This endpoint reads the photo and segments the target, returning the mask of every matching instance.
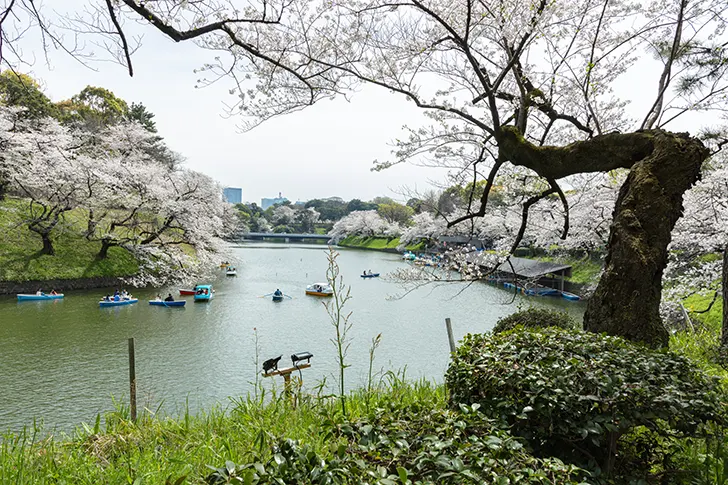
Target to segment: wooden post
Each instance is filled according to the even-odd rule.
[[[448,334],[449,344],[451,353],[454,353],[456,350],[455,342],[452,329],[451,322],[450,318],[446,318],[445,320],[447,332]]]
[[[295,371],[312,367],[310,363],[304,363],[293,367],[278,369],[262,374],[263,377],[282,376],[284,380],[284,391],[287,398],[292,402],[294,409],[297,406],[292,392],[293,390],[293,386],[291,374]],[[299,381],[299,385],[303,384]]]
[[[129,338],[128,341],[129,363],[129,372],[130,394],[130,412],[132,421],[135,422],[137,418],[136,393],[135,359],[134,338]]]

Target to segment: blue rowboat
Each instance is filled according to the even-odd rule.
[[[273,295],[272,297],[272,301],[276,302],[280,302],[283,301],[284,297],[283,295]]]
[[[578,301],[581,300],[580,296],[568,292],[562,291],[564,292],[561,292],[562,297],[568,300],[574,301]]]
[[[363,278],[370,278],[379,277],[380,275],[380,273],[375,273],[371,274],[365,274],[359,275]]]
[[[20,301],[43,300],[50,300],[63,299],[65,294],[54,294],[56,295],[48,294],[43,294],[39,295],[33,294],[17,294],[17,299]]]
[[[104,307],[109,307],[122,306],[134,304],[138,302],[138,299],[134,298],[133,299],[121,300],[121,299],[117,301],[103,301],[103,300],[99,302],[99,306],[103,308]]]
[[[148,304],[153,306],[176,307],[184,307],[187,301],[183,300],[173,301],[166,301],[150,300]]]

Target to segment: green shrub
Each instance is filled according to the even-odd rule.
[[[509,315],[498,320],[492,331],[494,333],[498,333],[511,330],[518,326],[533,328],[556,327],[567,329],[577,329],[577,323],[572,317],[565,312],[561,312],[538,308],[530,308]]]
[[[446,384],[450,393],[451,406],[479,404],[484,413],[510,427],[513,433],[526,439],[538,456],[554,456],[586,468],[599,469],[608,476],[613,470],[620,437],[643,426],[663,438],[696,436],[702,424],[711,421],[723,423],[721,395],[717,380],[705,374],[685,358],[671,353],[651,350],[614,337],[555,328],[539,329],[520,328],[507,333],[476,335],[467,335],[455,354],[446,374]]]
[[[517,483],[547,485],[577,485],[577,476],[585,473],[556,459],[538,459],[529,454],[520,442],[506,431],[495,428],[492,422],[477,410],[477,406],[463,408],[458,412],[415,405],[403,408],[395,404],[368,419],[333,427],[326,431],[344,439],[330,456],[324,457],[305,444],[290,440],[280,440],[273,448],[272,457],[267,460],[241,465],[227,463],[225,467],[217,468],[206,480],[209,484],[238,483],[265,484],[377,484],[382,485],[427,484],[450,485],[494,483],[502,484]]]

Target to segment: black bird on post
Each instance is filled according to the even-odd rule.
[[[278,363],[282,357],[282,355],[276,358],[272,358],[267,360],[263,362],[263,369],[266,374],[273,370],[277,370],[277,367]]]

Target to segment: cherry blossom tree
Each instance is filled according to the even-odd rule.
[[[40,254],[54,255],[55,251],[53,244],[53,238],[63,224],[65,213],[74,208],[78,198],[78,179],[75,160],[73,160],[70,148],[73,144],[73,139],[65,128],[53,119],[32,120],[18,118],[23,110],[3,108],[0,111],[0,144],[3,148],[0,164],[3,172],[8,174],[10,190],[24,199],[28,203],[23,217],[27,228],[40,237],[42,244]]]
[[[696,293],[711,296],[714,303],[722,290],[724,305],[723,328],[721,345],[728,350],[728,319],[726,315],[725,293],[728,288],[728,264],[725,259],[728,246],[728,156],[721,152],[704,169],[702,179],[685,195],[685,215],[676,225],[671,246],[671,259],[666,271],[667,281],[666,297],[668,301],[679,301],[692,294]]]
[[[371,237],[375,236],[398,237],[402,232],[401,227],[395,223],[389,223],[378,214],[376,210],[370,210],[368,211],[356,211],[349,214],[335,223],[328,235],[336,242],[348,236],[356,236]]]

